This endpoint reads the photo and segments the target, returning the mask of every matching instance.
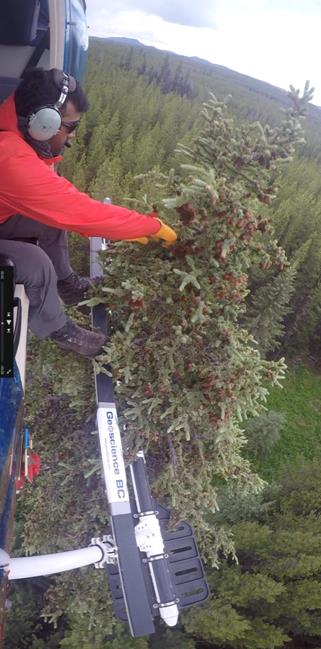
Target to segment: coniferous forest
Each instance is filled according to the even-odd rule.
[[[71,150],[67,152],[60,170],[81,190],[102,201],[107,195],[115,202],[147,213],[154,209],[178,231],[178,242],[170,249],[130,242],[112,243],[102,256],[104,286],[94,290],[91,304],[99,296],[110,312],[111,339],[98,363],[112,365],[121,424],[126,436],[126,461],[144,447],[155,497],[193,525],[203,557],[212,595],[207,603],[184,613],[174,631],[160,626],[151,638],[131,639],[125,626],[114,619],[105,573],[89,568],[12,585],[6,627],[6,648],[95,649],[272,649],[280,647],[316,649],[321,646],[321,472],[319,463],[321,407],[321,110],[311,104],[309,87],[288,93],[220,66],[159,51],[125,39],[92,39],[85,86],[91,108],[83,117]],[[61,353],[49,340],[40,342],[30,336],[29,344],[25,418],[42,459],[42,474],[18,496],[14,555],[54,552],[88,545],[92,537],[104,534],[108,522],[98,446],[92,365],[88,360]],[[69,235],[73,265],[81,274],[88,274],[88,241],[77,235]],[[84,326],[90,326],[87,313],[72,306],[70,316]]]

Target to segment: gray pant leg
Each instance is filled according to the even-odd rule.
[[[52,263],[44,251],[37,246],[32,244],[7,240],[0,240],[0,253],[6,255],[11,258],[15,265],[16,273],[16,282],[24,284],[25,290],[29,300],[29,315],[28,324],[30,328],[37,337],[41,339],[45,338],[65,325],[67,318],[61,308],[61,304],[57,292],[57,278],[55,270]]]
[[[12,239],[16,237],[37,238],[39,242],[39,246],[44,250],[52,262],[57,276],[58,281],[64,279],[70,275],[73,271],[70,265],[67,232],[57,228],[48,226],[30,218],[19,215],[14,215],[8,219],[5,223],[0,224],[0,239]]]

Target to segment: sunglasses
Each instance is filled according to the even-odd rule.
[[[61,126],[64,126],[68,133],[71,133],[76,129],[80,122],[80,120],[76,120],[78,121],[68,122],[61,121]]]

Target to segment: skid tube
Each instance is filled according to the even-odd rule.
[[[121,435],[119,429],[111,371],[108,366],[108,375],[104,372],[95,373],[98,428],[106,490],[110,513],[111,535],[117,548],[117,558],[114,564],[108,563],[107,570],[115,613],[120,620],[128,623],[132,637],[148,635],[155,632],[155,618],[159,617],[170,627],[177,625],[180,609],[205,601],[210,595],[202,564],[192,530],[188,523],[183,522],[174,529],[169,528],[170,511],[155,502],[151,495],[143,450],[138,452],[134,461],[126,470],[123,457]],[[103,275],[99,261],[99,251],[107,249],[106,241],[98,237],[91,237],[90,272],[92,278]],[[91,309],[93,326],[108,335],[108,322],[105,304],[98,304]]]

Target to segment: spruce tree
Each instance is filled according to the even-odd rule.
[[[270,205],[276,192],[275,182],[280,168],[302,140],[301,122],[312,94],[307,85],[302,98],[292,89],[290,94],[292,102],[283,122],[275,128],[260,125],[236,126],[226,112],[225,104],[213,97],[204,106],[202,113],[203,125],[192,147],[181,146],[179,152],[189,162],[182,164],[180,177],[171,175],[164,181],[152,173],[143,181],[142,198],[137,207],[147,212],[154,203],[167,222],[172,222],[179,234],[178,243],[168,250],[155,245],[116,243],[102,256],[106,282],[101,294],[111,311],[112,336],[99,365],[112,364],[121,423],[124,428],[129,460],[137,449],[143,447],[148,450],[155,469],[154,488],[161,498],[170,501],[182,517],[192,519],[205,554],[211,563],[216,563],[218,549],[221,545],[230,552],[231,545],[225,531],[216,529],[209,514],[218,508],[215,480],[237,481],[244,491],[259,490],[263,484],[241,452],[246,441],[242,429],[243,419],[262,413],[269,385],[279,384],[285,370],[284,359],[274,362],[262,359],[251,333],[239,323],[244,313],[249,268],[254,264],[282,273],[287,266],[285,254],[274,239],[272,225],[260,211],[260,203]],[[160,199],[171,191],[172,197]]]
[[[248,520],[241,520],[233,526],[239,566],[225,561],[219,570],[209,575],[214,599],[200,610],[195,609],[187,613],[184,622],[185,631],[189,634],[202,646],[204,642],[221,644],[230,649],[271,649],[286,646],[292,638],[294,647],[316,648],[320,646],[321,628],[320,616],[321,606],[321,582],[320,578],[321,560],[321,523],[319,514],[321,503],[321,473],[318,460],[304,462],[300,460],[286,468],[279,482],[266,489],[261,503],[254,516],[248,515]]]
[[[284,322],[285,318],[291,310],[289,305],[291,298],[295,291],[296,266],[290,265],[281,273],[272,274],[269,278],[265,278],[261,286],[251,293],[245,316],[244,315],[243,324],[252,334],[259,346],[260,352],[263,357],[279,348],[285,331],[285,326]]]

